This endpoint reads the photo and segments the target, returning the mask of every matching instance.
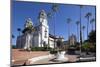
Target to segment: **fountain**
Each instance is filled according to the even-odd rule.
[[[54,60],[58,62],[67,62],[68,60],[67,56],[66,58],[65,55],[65,51],[58,51],[56,55],[55,54],[56,58]]]
[[[54,56],[57,58],[53,59],[58,62],[67,62],[68,60],[67,56],[66,58],[65,56],[66,50],[62,42],[64,41],[62,39],[64,38],[60,37],[59,38],[57,42],[57,49],[58,47],[57,54]]]

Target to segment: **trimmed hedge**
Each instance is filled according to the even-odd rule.
[[[12,47],[12,49],[16,49],[16,45],[11,45]]]
[[[54,49],[50,51],[50,54],[56,54],[57,52],[57,50],[54,50]]]
[[[31,50],[34,51],[49,51],[53,49],[49,47],[48,47],[32,47]]]

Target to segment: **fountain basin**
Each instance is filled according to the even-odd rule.
[[[56,58],[54,60],[58,62],[67,62],[68,60],[67,56],[66,58],[65,55],[65,51],[59,51],[61,52],[58,51],[56,55]]]

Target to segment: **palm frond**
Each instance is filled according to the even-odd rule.
[[[93,17],[90,21],[90,23],[93,23],[95,20]]]
[[[52,7],[53,12],[57,12],[59,7],[58,8],[58,4],[53,4]]]

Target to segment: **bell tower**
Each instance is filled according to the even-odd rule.
[[[47,16],[45,11],[43,10],[41,10],[39,14],[39,20],[40,24],[45,25],[47,25]]]
[[[48,46],[48,41],[49,33],[49,29],[48,25],[47,16],[46,12],[43,10],[41,10],[39,14],[39,23],[40,27],[39,25],[40,34],[40,38],[39,36],[40,40],[40,45],[41,47]]]

